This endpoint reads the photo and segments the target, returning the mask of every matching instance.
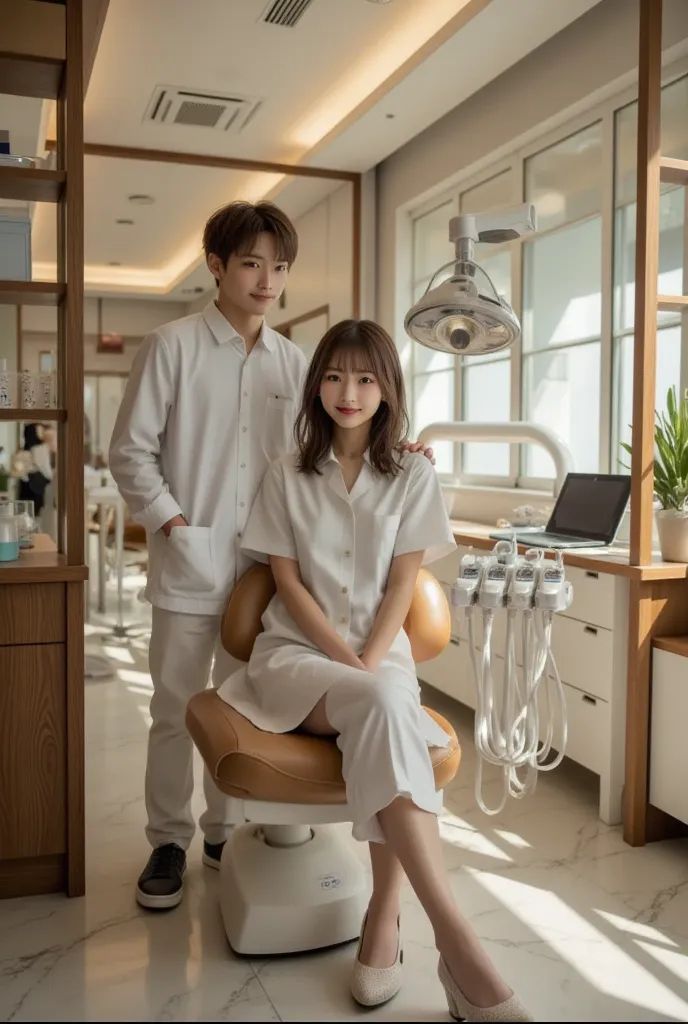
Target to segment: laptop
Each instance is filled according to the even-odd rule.
[[[629,475],[619,475],[568,473],[545,530],[529,528],[515,528],[490,534],[491,539],[510,539],[515,537],[518,542],[531,547],[572,548],[604,547],[613,544],[630,497],[631,480]]]

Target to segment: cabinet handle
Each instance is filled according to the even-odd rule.
[[[594,706],[596,706],[597,702],[598,701],[594,698],[588,695],[584,694],[582,698],[583,702],[585,702]]]
[[[594,636],[598,636],[598,632],[597,628],[587,625],[585,626],[584,627],[584,632]]]
[[[594,579],[598,579],[599,577],[599,573],[594,571],[586,571],[585,575],[589,578]]]

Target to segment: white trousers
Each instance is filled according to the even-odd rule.
[[[146,833],[153,848],[172,841],[187,850],[195,830],[191,807],[193,788],[193,744],[185,725],[186,708],[190,698],[207,687],[213,660],[212,683],[218,687],[240,664],[223,650],[220,640],[220,617],[172,612],[153,607],[149,662],[154,691],[150,706],[152,722],[149,733],[145,789],[145,798],[148,821]],[[229,829],[228,800],[217,788],[205,768],[204,787],[207,808],[199,822],[207,842],[215,844],[226,840]]]
[[[428,726],[418,696],[405,686],[393,682],[388,673],[379,673],[366,682],[360,679],[361,673],[348,672],[343,679],[328,688],[325,700],[326,715],[330,724],[338,733],[337,744],[342,753],[343,771],[348,803],[352,812],[354,838],[360,841],[385,843],[377,814],[400,796],[406,797],[422,810],[439,815],[442,808],[442,792],[435,789],[434,775],[428,747]],[[436,732],[431,740],[443,746],[450,738],[429,719]]]

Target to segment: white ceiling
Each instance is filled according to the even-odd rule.
[[[262,24],[264,0],[111,0],[84,108],[86,142],[295,163],[365,172],[593,6],[598,0],[398,0],[383,4],[357,0],[314,0],[295,29]],[[210,284],[204,271],[198,272],[201,230],[210,211],[231,199],[272,194],[294,218],[313,205],[338,184],[261,174],[88,156],[86,160],[86,278],[88,291],[101,294],[157,295],[178,300],[194,283]],[[260,97],[264,102],[251,122],[239,133],[223,133],[210,129],[145,123],[144,116],[155,88],[163,84],[201,91]],[[33,245],[36,277],[52,277],[55,237],[54,209],[38,206],[34,222]],[[136,192],[155,196],[155,206],[134,207],[127,198]],[[133,218],[134,226],[116,225],[119,218]]]

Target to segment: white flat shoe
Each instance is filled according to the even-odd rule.
[[[369,1007],[380,1005],[390,1000],[399,992],[402,982],[403,949],[399,938],[396,960],[389,968],[375,968],[362,964],[359,960],[367,921],[367,911],[363,920],[351,981],[351,993],[354,999],[361,1005]]]

